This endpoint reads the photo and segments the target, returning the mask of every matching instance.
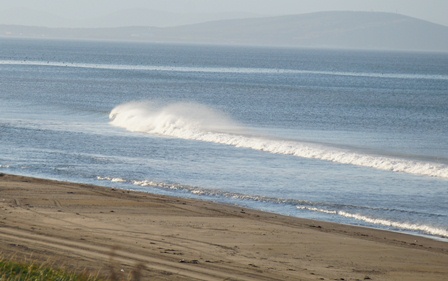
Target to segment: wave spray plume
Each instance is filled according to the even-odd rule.
[[[324,160],[342,164],[361,166],[381,170],[406,173],[424,176],[444,178],[448,179],[448,166],[443,164],[403,159],[384,156],[365,154],[329,146],[276,139],[267,137],[255,137],[244,133],[246,130],[224,114],[203,105],[194,103],[178,103],[162,106],[149,102],[130,102],[118,106],[112,110],[109,117],[112,125],[134,132],[139,132],[171,137],[230,145],[236,147],[252,149],[277,154],[291,155],[304,158]]]

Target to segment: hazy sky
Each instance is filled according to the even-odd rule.
[[[114,12],[125,9],[142,8],[146,9],[168,11],[180,13],[210,13],[233,12],[244,12],[262,15],[296,14],[320,11],[337,10],[364,11],[381,11],[398,13],[430,21],[448,26],[448,0],[0,0],[0,10],[7,10],[22,7],[54,14],[64,18],[75,19],[82,19],[102,16]]]

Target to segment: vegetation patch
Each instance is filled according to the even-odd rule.
[[[104,280],[97,276],[85,273],[72,272],[62,269],[54,268],[49,264],[38,264],[12,261],[0,258],[0,281],[99,281]]]

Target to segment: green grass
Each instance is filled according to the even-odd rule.
[[[0,258],[0,281],[98,281],[105,280],[96,276],[83,273],[72,272],[61,269],[54,268],[48,264],[38,264],[22,262],[17,262]]]

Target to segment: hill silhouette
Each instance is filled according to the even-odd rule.
[[[421,51],[435,51],[448,52],[448,27],[418,19],[393,13],[371,12],[320,12],[316,13],[260,18],[223,20],[171,27],[130,27],[108,28],[51,28],[10,25],[0,25],[0,36],[9,37],[68,39],[83,39],[132,41],[232,45],[243,45],[320,48],[394,50]]]

